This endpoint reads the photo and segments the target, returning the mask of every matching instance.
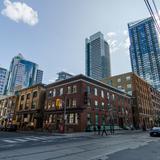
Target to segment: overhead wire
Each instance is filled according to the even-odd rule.
[[[159,33],[160,35],[160,27],[158,23],[154,13],[150,4],[148,0],[144,0],[145,3],[147,7],[149,12],[155,23],[157,30]],[[154,4],[156,7],[155,3]],[[157,9],[157,7],[155,8]],[[159,10],[157,10],[157,11],[158,11]]]

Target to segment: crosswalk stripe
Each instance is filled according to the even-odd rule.
[[[43,140],[47,139],[47,137],[32,137],[39,140]]]
[[[20,142],[26,142],[30,140],[16,138],[17,139],[13,139]]]
[[[9,143],[16,143],[16,141],[4,139],[3,141]]]
[[[25,139],[25,140],[38,141],[38,139],[28,137],[23,139]]]
[[[46,136],[39,136],[41,137],[36,136],[33,136],[29,137],[19,137],[11,139],[2,139],[3,142],[10,143],[20,143],[21,141],[21,143],[29,141],[45,141],[45,142],[52,139],[54,137]]]

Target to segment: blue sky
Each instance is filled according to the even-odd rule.
[[[111,70],[113,75],[131,71],[128,47],[127,24],[129,22],[148,17],[149,15],[143,0],[46,0],[0,0],[0,45],[1,43],[0,52],[0,63],[1,67],[9,68],[10,63],[12,58],[19,53],[22,53],[25,58],[29,60],[37,63],[44,72],[44,82],[49,83],[57,77],[56,73],[63,70],[75,74],[84,73],[85,69],[85,38],[98,31],[101,31],[104,35],[105,39],[111,44]],[[19,10],[16,14],[12,7],[17,6]],[[18,4],[13,3],[15,2],[19,2]]]

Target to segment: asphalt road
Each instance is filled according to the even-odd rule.
[[[25,133],[25,134],[16,133],[0,132],[0,160],[60,160],[129,160],[160,160],[160,155],[159,151],[160,145],[160,138],[151,137],[146,133],[141,132],[139,133],[125,134],[102,136],[98,136],[93,134],[73,135],[61,135],[39,134],[29,134]]]
[[[152,142],[145,146],[141,147],[140,147],[137,149],[129,149],[118,152],[109,156],[108,155],[108,159],[107,158],[107,155],[106,158],[107,160],[154,160],[160,160],[160,153],[159,149],[160,147],[160,143],[159,141],[157,142]]]

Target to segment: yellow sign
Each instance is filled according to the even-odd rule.
[[[62,103],[61,99],[56,99],[56,109],[60,109],[62,105]]]

